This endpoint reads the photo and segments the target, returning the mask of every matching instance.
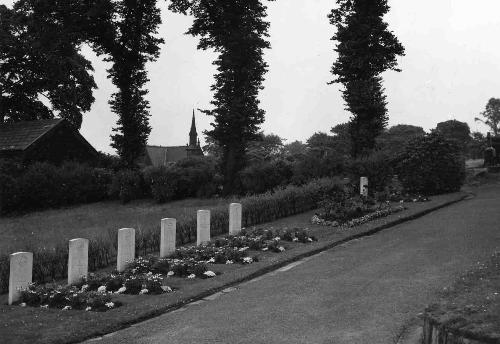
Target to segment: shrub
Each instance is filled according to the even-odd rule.
[[[145,184],[141,173],[137,170],[128,169],[124,169],[116,173],[113,178],[110,187],[109,192],[110,196],[120,199],[124,203],[130,202],[132,200],[141,198],[145,196]]]
[[[283,160],[276,160],[272,161],[264,161],[252,164],[244,169],[241,173],[241,177],[243,188],[246,193],[252,194],[263,193],[280,186],[289,184],[292,176],[292,170],[290,164]]]
[[[177,185],[179,178],[176,169],[168,168],[164,166],[158,167],[151,166],[144,169],[143,172],[145,182],[147,185],[154,200],[159,203],[164,203],[175,198]]]
[[[173,168],[178,177],[176,192],[177,194],[177,198],[194,197],[211,197],[217,192],[216,173],[216,164],[214,159],[207,157],[192,157],[180,161],[173,165]]]
[[[369,185],[368,189],[371,193],[383,191],[388,184],[389,185],[394,174],[393,164],[394,165],[393,159],[385,154],[380,152],[375,152],[366,157],[362,157],[354,160],[349,163],[348,170],[349,174],[355,185],[356,185],[360,177],[368,177]]]
[[[445,193],[459,191],[465,179],[465,162],[463,157],[460,152],[460,147],[456,145],[453,141],[448,140],[436,133],[432,133],[423,137],[415,139],[408,144],[401,156],[397,157],[399,161],[398,168],[399,177],[404,187],[408,192],[426,195],[432,195]]]

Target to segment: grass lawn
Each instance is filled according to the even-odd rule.
[[[493,338],[500,341],[500,252],[496,252],[487,263],[478,263],[477,267],[461,276],[451,288],[445,288],[441,294],[438,302],[428,307],[427,314],[439,323],[446,325],[447,329],[456,330],[463,334],[465,333],[474,338]]]
[[[149,200],[134,201],[124,205],[117,201],[108,201],[66,208],[41,211],[19,216],[0,217],[0,254],[9,254],[17,251],[43,247],[52,248],[59,242],[81,237],[90,239],[101,236],[115,235],[117,229],[131,227],[137,230],[159,226],[161,218],[172,217],[179,220],[186,216],[194,214],[198,209],[210,209],[223,205],[229,205],[232,200],[222,199],[188,199],[159,205]]]

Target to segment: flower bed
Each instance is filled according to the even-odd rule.
[[[390,207],[379,209],[373,212],[367,214],[361,217],[350,220],[343,223],[339,223],[338,221],[329,221],[322,219],[319,215],[315,214],[312,218],[311,221],[313,224],[327,226],[347,228],[351,228],[368,222],[379,218],[386,217],[392,214],[403,211],[408,208],[402,206],[398,206],[396,207]]]

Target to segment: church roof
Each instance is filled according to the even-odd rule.
[[[25,150],[31,145],[64,121],[63,119],[44,119],[46,120],[26,121],[4,124],[0,124],[0,151],[14,150],[19,151]]]

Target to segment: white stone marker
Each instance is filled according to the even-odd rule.
[[[8,304],[10,305],[20,299],[21,291],[22,289],[26,289],[30,283],[32,283],[33,255],[33,253],[29,252],[18,252],[10,255],[10,263],[9,286]]]
[[[360,180],[360,195],[366,197],[368,196],[368,178],[366,177],[361,177]]]
[[[210,241],[210,211],[208,210],[198,210],[197,213],[197,244],[198,246]]]
[[[176,219],[172,218],[165,218],[161,220],[161,229],[160,252],[160,257],[162,258],[170,255],[174,253],[176,248]]]
[[[88,273],[88,256],[89,240],[81,238],[74,239],[70,240],[69,241],[68,272],[68,284],[71,285],[75,284],[81,281],[83,277],[87,277]]]
[[[123,228],[118,231],[118,240],[117,263],[117,271],[122,272],[125,270],[127,263],[135,259],[135,229],[131,228]]]
[[[242,205],[239,203],[231,203],[229,207],[229,234],[232,235],[236,235],[240,234],[242,226]]]

